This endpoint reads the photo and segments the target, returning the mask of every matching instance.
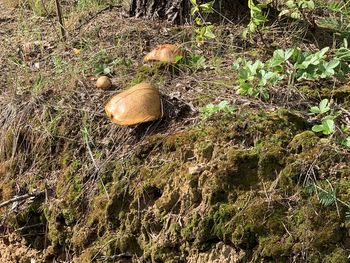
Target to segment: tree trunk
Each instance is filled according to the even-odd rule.
[[[190,0],[131,0],[129,6],[129,11],[131,16],[135,16],[137,17],[144,16],[152,18],[156,18],[170,21],[170,22],[183,24],[190,18],[191,2]],[[219,0],[215,1],[214,8],[217,12],[213,13],[210,18],[211,21],[219,21],[224,19],[228,19],[232,21],[240,20],[247,15],[247,4],[248,0]],[[200,2],[209,2],[207,1],[197,1]]]

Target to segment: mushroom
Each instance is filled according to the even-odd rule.
[[[144,61],[148,62],[149,61],[159,61],[169,63],[175,63],[176,61],[176,57],[182,55],[182,50],[179,46],[171,44],[164,44],[158,46],[150,52],[144,57]]]
[[[105,107],[105,111],[108,117],[116,124],[124,126],[133,125],[158,119],[162,117],[162,110],[160,96],[159,91],[153,87],[150,83],[142,82],[112,97]]]
[[[96,82],[96,87],[99,89],[109,89],[112,85],[112,83],[110,79],[106,76],[102,76],[98,78]]]

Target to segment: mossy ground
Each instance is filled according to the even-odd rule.
[[[14,231],[27,247],[42,254],[35,259],[44,261],[81,262],[101,261],[120,262],[189,262],[198,255],[226,246],[230,248],[230,256],[240,262],[347,262],[350,248],[349,241],[348,200],[350,196],[349,152],[334,139],[312,132],[313,119],[308,116],[308,107],[320,98],[332,97],[343,110],[348,110],[347,85],[332,86],[327,83],[318,83],[317,88],[307,84],[288,90],[288,86],[275,89],[269,102],[237,95],[234,89],[236,75],[230,66],[238,56],[263,57],[269,53],[257,43],[242,40],[240,33],[244,26],[216,26],[218,40],[200,47],[191,41],[194,29],[123,17],[119,10],[107,10],[75,31],[88,9],[81,8],[67,13],[66,21],[71,35],[66,43],[58,42],[55,30],[49,30],[53,18],[42,19],[26,9],[15,9],[16,20],[0,20],[1,27],[7,38],[1,40],[0,69],[5,73],[0,82],[0,202],[28,192],[45,190],[44,196],[8,207],[1,208],[1,230],[5,234]],[[103,114],[103,105],[112,94],[145,79],[152,80],[163,94],[166,113],[162,121],[130,128],[121,128],[109,122]],[[152,46],[166,42],[189,43],[185,49],[205,58],[205,64],[186,63],[174,66],[156,65],[142,65],[142,57]],[[93,78],[103,64],[108,65],[114,88],[108,91],[95,90]],[[197,110],[209,103],[217,103],[225,99],[235,106],[236,110],[229,113],[218,112],[204,117]],[[336,201],[326,205],[320,201],[320,193],[336,193]],[[23,43],[39,41],[38,47],[27,54],[23,49]],[[271,43],[285,45],[266,33]],[[24,263],[30,257],[23,253],[19,256]],[[1,9],[5,17],[10,15],[9,9]],[[12,46],[14,40],[19,40],[19,47]],[[296,40],[292,33],[284,37]]]

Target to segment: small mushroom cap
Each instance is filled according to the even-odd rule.
[[[149,61],[159,61],[169,63],[175,63],[176,61],[176,57],[180,55],[182,55],[182,49],[176,45],[170,44],[164,44],[158,46],[150,52],[144,57],[144,61],[148,62]]]
[[[133,125],[141,123],[155,120],[161,118],[162,114],[161,104],[159,91],[150,84],[146,82],[143,82],[130,88],[112,97],[105,107],[105,111],[108,117],[115,123],[122,126]]]
[[[106,76],[102,76],[98,78],[96,82],[96,87],[99,89],[109,89],[112,85],[112,83],[110,79]]]

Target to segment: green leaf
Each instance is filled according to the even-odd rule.
[[[236,110],[235,106],[231,105],[230,105],[228,101],[221,101],[220,103],[215,105],[211,103],[200,109],[200,113],[205,117],[203,118],[208,118],[214,114],[219,112],[222,111],[226,113],[232,113]]]
[[[321,113],[325,113],[329,111],[330,110],[329,103],[328,99],[323,99],[319,104],[320,113],[323,114]]]
[[[289,0],[285,2],[286,6],[290,9],[295,8],[297,7],[295,1],[293,0]]]
[[[205,29],[204,37],[207,39],[214,39],[216,37],[214,33],[213,35],[212,28],[213,30],[213,25],[209,25],[211,26],[206,26]]]
[[[310,108],[310,112],[313,113],[320,113],[320,111],[319,107],[315,106],[314,106]]]
[[[234,70],[238,70],[241,64],[242,61],[243,63],[243,59],[239,57],[232,65],[232,69]]]
[[[334,131],[334,123],[333,116],[327,116],[321,121],[323,122],[319,125],[315,125],[312,127],[312,131],[317,132],[321,132],[325,135],[329,135],[333,133]]]
[[[106,74],[106,75],[111,73],[111,71],[109,67],[105,67],[107,68],[104,68],[103,73]]]
[[[312,127],[312,131],[317,132],[322,132],[324,129],[323,125],[315,125]]]
[[[336,192],[331,190],[329,191],[320,191],[318,195],[320,204],[322,204],[324,206],[329,206],[335,203],[336,201]]]
[[[301,14],[299,10],[294,10],[296,11],[292,12],[290,16],[292,17],[290,18],[297,19],[301,19]]]
[[[329,135],[333,133],[334,131],[334,120],[330,119],[325,119],[322,123],[325,128],[323,131],[324,136],[325,135]]]
[[[213,11],[213,5],[214,1],[213,1],[199,5],[203,12],[206,13],[212,13]]]
[[[181,55],[177,55],[175,58],[175,63],[177,63],[183,59],[183,56]]]
[[[325,61],[321,63],[319,68],[320,72],[320,77],[322,78],[326,78],[331,77],[335,74],[335,70],[334,70],[340,63],[340,61],[336,59],[334,59],[328,62],[325,62]]]
[[[350,137],[348,137],[344,139],[342,143],[342,145],[348,148],[350,148]]]
[[[285,55],[283,50],[279,49],[277,50],[275,50],[273,54],[273,57],[269,60],[269,64],[271,67],[275,67],[281,65],[285,60]]]

